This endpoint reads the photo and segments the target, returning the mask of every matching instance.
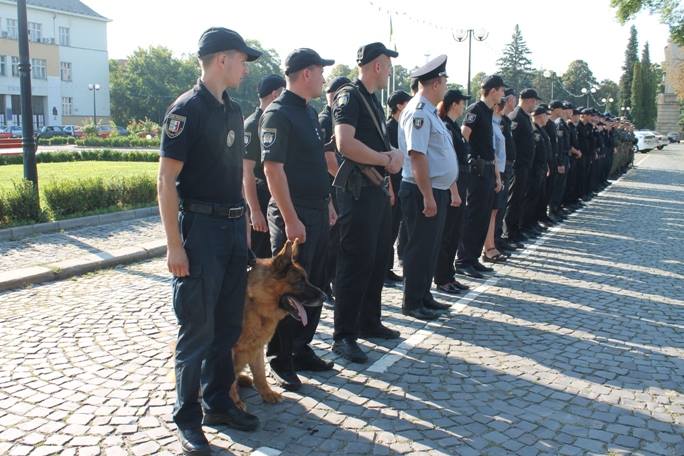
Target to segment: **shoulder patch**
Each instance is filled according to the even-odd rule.
[[[166,122],[164,126],[164,134],[171,139],[178,137],[182,132],[184,128],[186,121],[186,117],[181,115],[173,114],[168,114]]]
[[[469,123],[470,123],[474,122],[477,118],[477,114],[472,112],[468,113],[467,113],[465,121]]]
[[[416,110],[422,110],[424,106],[424,102],[419,102],[416,106]]]
[[[337,97],[336,103],[338,107],[344,107],[347,103],[348,105],[349,97],[349,92],[345,91],[346,92],[341,93],[338,98]]]
[[[517,121],[512,121],[511,124],[511,129],[514,130],[516,129],[518,125]]]
[[[245,131],[244,134],[244,145],[247,146],[251,143],[252,135],[253,134],[249,131]]]
[[[235,132],[234,130],[230,130],[227,135],[226,141],[226,145],[231,148],[235,140]]]
[[[413,120],[413,125],[416,129],[420,129],[424,124],[424,119],[422,118],[414,117]]]
[[[541,135],[540,133],[535,131],[534,134],[534,140],[538,142],[539,141],[541,140]]]
[[[277,134],[277,128],[263,128],[261,134],[261,142],[264,148],[269,148],[275,143]]]

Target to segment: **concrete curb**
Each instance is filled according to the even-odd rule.
[[[8,272],[0,273],[0,291],[56,280],[61,280],[106,268],[162,256],[166,253],[166,240],[160,240],[147,242],[137,246],[114,250],[110,252],[103,252],[39,266],[30,267]]]
[[[65,230],[118,222],[133,219],[158,215],[158,206],[108,213],[103,214],[44,223],[14,227],[0,230],[0,242],[16,240],[35,235],[59,232]]]

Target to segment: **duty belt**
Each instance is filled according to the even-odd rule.
[[[242,217],[246,211],[243,203],[237,206],[232,206],[216,203],[212,203],[190,200],[182,200],[180,206],[183,211],[218,217],[232,219],[236,219]]]

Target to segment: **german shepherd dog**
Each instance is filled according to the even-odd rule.
[[[307,315],[305,307],[320,307],[326,296],[321,290],[310,283],[306,272],[301,265],[297,263],[298,239],[293,242],[288,240],[279,253],[271,259],[257,259],[255,264],[248,274],[242,329],[241,334],[233,350],[233,358],[236,380],[231,388],[231,398],[236,406],[244,410],[245,406],[238,393],[238,383],[243,386],[253,385],[264,401],[270,403],[278,403],[282,398],[281,394],[272,390],[267,381],[265,370],[265,359],[264,348],[273,336],[279,321],[289,315],[302,323],[304,327],[307,323]],[[249,364],[253,379],[243,375],[237,375]]]

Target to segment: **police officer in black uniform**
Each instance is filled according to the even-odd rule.
[[[208,455],[211,450],[200,425],[224,424],[242,430],[256,430],[259,422],[257,418],[237,408],[230,398],[229,391],[234,379],[231,349],[239,337],[241,329],[248,259],[246,234],[245,207],[242,196],[243,120],[239,105],[230,99],[226,90],[237,87],[247,71],[246,62],[256,60],[261,53],[247,45],[238,33],[224,28],[210,28],[200,37],[198,53],[202,73],[196,85],[173,102],[164,119],[161,143],[158,194],[160,213],[167,240],[167,266],[173,277],[173,306],[180,327],[175,350],[175,376],[177,397],[173,413],[183,454]],[[200,390],[202,394],[201,406],[198,398]]]
[[[463,135],[470,145],[470,174],[465,213],[465,223],[457,252],[456,269],[457,273],[476,278],[483,278],[482,272],[490,272],[494,269],[482,265],[478,259],[482,250],[489,225],[491,214],[494,204],[496,181],[494,155],[492,118],[494,105],[500,102],[504,95],[507,86],[499,75],[491,75],[484,80],[481,86],[481,100],[468,107],[462,129]]]
[[[559,222],[560,220],[549,214],[549,208],[552,192],[557,183],[558,177],[558,170],[560,159],[560,151],[558,143],[558,134],[554,116],[559,116],[559,112],[562,107],[562,103],[554,99],[552,102],[556,108],[552,108],[550,104],[548,107],[549,114],[547,117],[547,121],[544,127],[550,140],[551,148],[551,153],[547,160],[549,171],[544,183],[542,197],[539,206],[538,219],[547,227]]]
[[[567,177],[569,168],[571,151],[571,145],[570,130],[567,124],[566,120],[569,114],[565,108],[567,106],[561,101],[553,101],[549,104],[552,111],[551,120],[555,122],[557,136],[558,160],[555,179],[550,200],[549,212],[551,216],[558,220],[562,219],[564,215],[561,210],[561,206],[567,183]]]
[[[251,234],[251,248],[257,258],[271,258],[270,238],[266,218],[266,210],[271,197],[263,170],[261,159],[261,150],[258,132],[259,121],[263,112],[280,94],[286,85],[283,76],[273,74],[265,77],[260,81],[257,90],[259,98],[259,105],[254,112],[244,122],[244,133],[245,155],[243,159],[243,182],[245,198],[250,210],[250,216],[252,229]]]
[[[544,196],[544,189],[546,178],[549,173],[549,162],[552,151],[551,142],[545,128],[548,118],[548,107],[545,105],[538,105],[532,113],[534,125],[533,135],[534,147],[534,158],[532,164],[532,170],[530,174],[529,184],[527,198],[527,212],[525,215],[525,221],[523,226],[530,237],[534,237],[540,235],[542,231],[538,227],[540,202]]]
[[[302,243],[299,248],[298,261],[306,270],[313,285],[324,289],[326,252],[329,227],[335,223],[336,213],[329,198],[330,186],[324,152],[323,143],[316,112],[307,104],[311,99],[320,97],[324,81],[322,67],[332,65],[335,61],[323,59],[313,49],[301,48],[290,53],[285,60],[287,88],[264,112],[259,128],[264,170],[272,196],[268,209],[268,218],[273,255],[279,251],[287,240],[298,240]],[[332,369],[332,363],[323,360],[309,347],[319,322],[321,309],[320,307],[306,307],[306,321],[298,321],[290,315],[281,321],[269,346],[268,353],[276,356],[269,363],[285,389],[296,390],[302,386],[294,370],[309,370],[320,371]]]
[[[400,259],[403,257],[403,249],[406,236],[399,236],[401,225],[402,215],[400,199],[396,196],[399,190],[402,178],[401,169],[398,173],[391,174],[390,178],[394,197],[392,204],[392,226],[391,239],[387,269],[385,280],[389,282],[400,282],[404,279],[393,271],[394,259],[394,245],[399,237],[399,244],[397,247],[397,252]],[[398,120],[404,108],[411,98],[409,94],[402,90],[399,90],[392,93],[389,97],[387,102],[390,109],[390,115],[386,124],[387,132],[391,146],[398,149]]]
[[[384,112],[374,93],[386,87],[391,68],[391,59],[399,54],[387,48],[381,43],[375,42],[361,47],[358,51],[359,80],[342,88],[336,94],[333,110],[336,145],[344,159],[335,182],[339,207],[340,246],[335,287],[334,350],[349,361],[362,363],[367,361],[367,356],[356,343],[357,337],[397,338],[400,333],[381,324],[381,295],[386,273],[392,221],[390,197],[382,180],[389,174],[398,172],[404,162],[400,151],[391,148],[384,121]]]
[[[510,88],[505,90],[504,94],[506,101],[502,111],[501,124],[502,131],[505,139],[506,161],[505,171],[502,178],[503,188],[501,191],[506,199],[506,208],[497,211],[495,230],[495,247],[502,253],[507,254],[524,246],[520,243],[512,241],[506,237],[504,239],[504,221],[511,189],[515,181],[514,166],[516,159],[516,144],[513,138],[512,121],[509,116],[516,107],[516,103],[517,97],[514,89]]]
[[[580,147],[578,132],[578,128],[580,116],[580,112],[573,104],[568,102],[564,107],[566,111],[569,111],[569,119],[567,123],[570,135],[571,153],[566,191],[564,201],[566,208],[571,211],[578,209],[581,205],[581,201],[579,198],[579,169],[581,165],[581,160],[582,154]]]
[[[594,128],[591,121],[593,112],[591,108],[583,108],[580,112],[580,121],[577,127],[579,144],[582,155],[578,172],[578,188],[579,196],[583,201],[587,201],[591,198],[589,183],[590,183],[591,163],[593,161],[595,153],[595,140],[593,132]]]

